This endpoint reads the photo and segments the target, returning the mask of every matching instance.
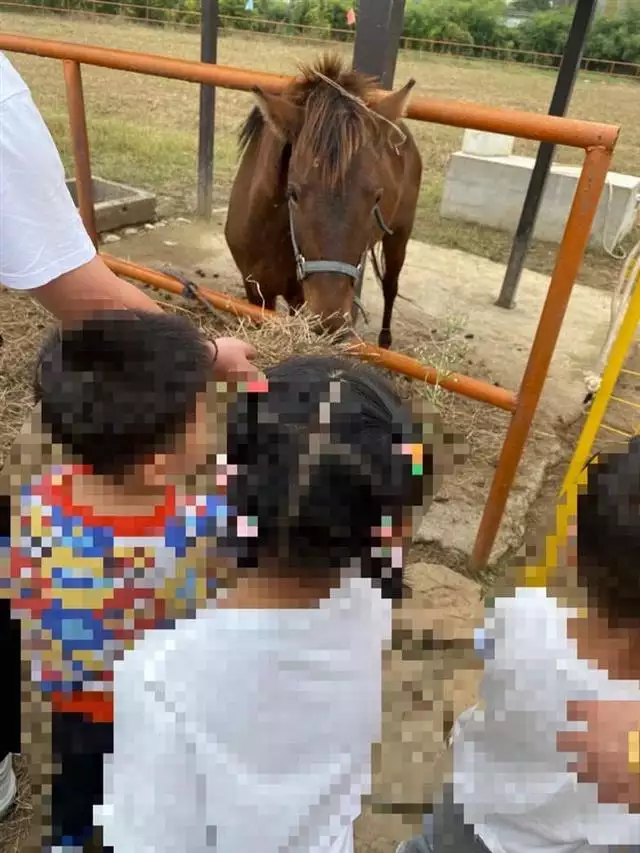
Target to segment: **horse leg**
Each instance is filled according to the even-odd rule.
[[[385,236],[382,241],[384,261],[384,272],[382,283],[384,306],[381,330],[379,336],[379,346],[386,349],[390,347],[392,342],[391,327],[391,321],[394,304],[398,291],[398,279],[405,259],[407,243],[411,232],[400,229],[396,229],[393,234]]]
[[[297,314],[304,304],[304,294],[303,289],[299,282],[295,279],[287,288],[286,293],[286,298],[289,308],[289,316],[292,317]]]

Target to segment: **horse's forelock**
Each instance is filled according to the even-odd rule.
[[[287,94],[293,101],[304,107],[305,117],[296,145],[309,158],[317,162],[319,178],[327,188],[334,189],[343,184],[354,157],[368,145],[377,145],[379,137],[378,123],[366,103],[374,82],[371,78],[351,70],[345,70],[339,57],[326,55],[312,66],[302,66],[302,77],[295,81]]]

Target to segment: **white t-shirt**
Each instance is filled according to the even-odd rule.
[[[381,652],[391,633],[391,607],[367,581],[349,579],[315,610],[239,610],[214,608],[202,612],[195,620],[179,623],[173,631],[152,632],[116,665],[114,687],[115,694],[114,755],[105,765],[105,802],[95,815],[115,853],[182,853],[258,851],[272,853],[353,853],[353,823],[360,813],[362,796],[370,791],[372,743],[381,740]]]
[[[485,622],[484,642],[488,650],[480,694],[483,711],[473,707],[462,715],[453,734],[455,800],[464,806],[466,823],[475,824],[475,831],[493,853],[586,853],[640,842],[640,814],[630,814],[625,806],[598,803],[596,785],[579,783],[566,767],[576,757],[558,752],[555,745],[558,731],[585,725],[566,723],[567,701],[588,699],[640,701],[640,682],[612,680],[606,672],[578,658],[576,642],[567,637],[567,622],[576,612],[564,607],[544,589],[519,589],[512,598],[496,599],[492,614]]]
[[[17,289],[32,289],[46,284],[60,275],[73,270],[92,260],[96,253],[66,186],[63,166],[53,140],[23,80],[4,55],[0,52],[0,284]]]

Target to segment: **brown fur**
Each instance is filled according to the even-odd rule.
[[[413,223],[421,174],[420,155],[406,126],[383,119],[371,101],[376,81],[355,71],[344,69],[338,56],[324,55],[313,65],[306,65],[280,97],[262,95],[264,105],[254,107],[241,128],[239,139],[241,160],[231,193],[226,230],[227,243],[244,278],[249,301],[272,308],[278,295],[284,296],[293,310],[306,299],[325,321],[332,314],[347,314],[352,305],[353,288],[344,276],[315,273],[303,285],[296,280],[288,217],[287,186],[292,174],[297,175],[306,195],[296,213],[296,238],[305,257],[357,263],[363,250],[383,237],[372,218],[375,193],[382,192],[379,206],[386,223],[395,233],[383,238],[385,314],[382,338],[389,338],[391,311],[406,245]]]

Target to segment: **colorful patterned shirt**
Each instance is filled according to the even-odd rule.
[[[172,627],[176,618],[192,616],[211,594],[205,572],[197,569],[194,551],[197,537],[212,537],[226,517],[226,504],[220,496],[179,497],[174,487],[167,488],[165,497],[152,514],[142,516],[99,517],[88,507],[74,506],[70,481],[83,473],[76,467],[55,468],[32,480],[21,492],[20,513],[12,522],[10,582],[13,614],[22,620],[23,642],[32,662],[32,678],[57,711],[81,711],[97,720],[111,721],[113,664],[147,629]]]

